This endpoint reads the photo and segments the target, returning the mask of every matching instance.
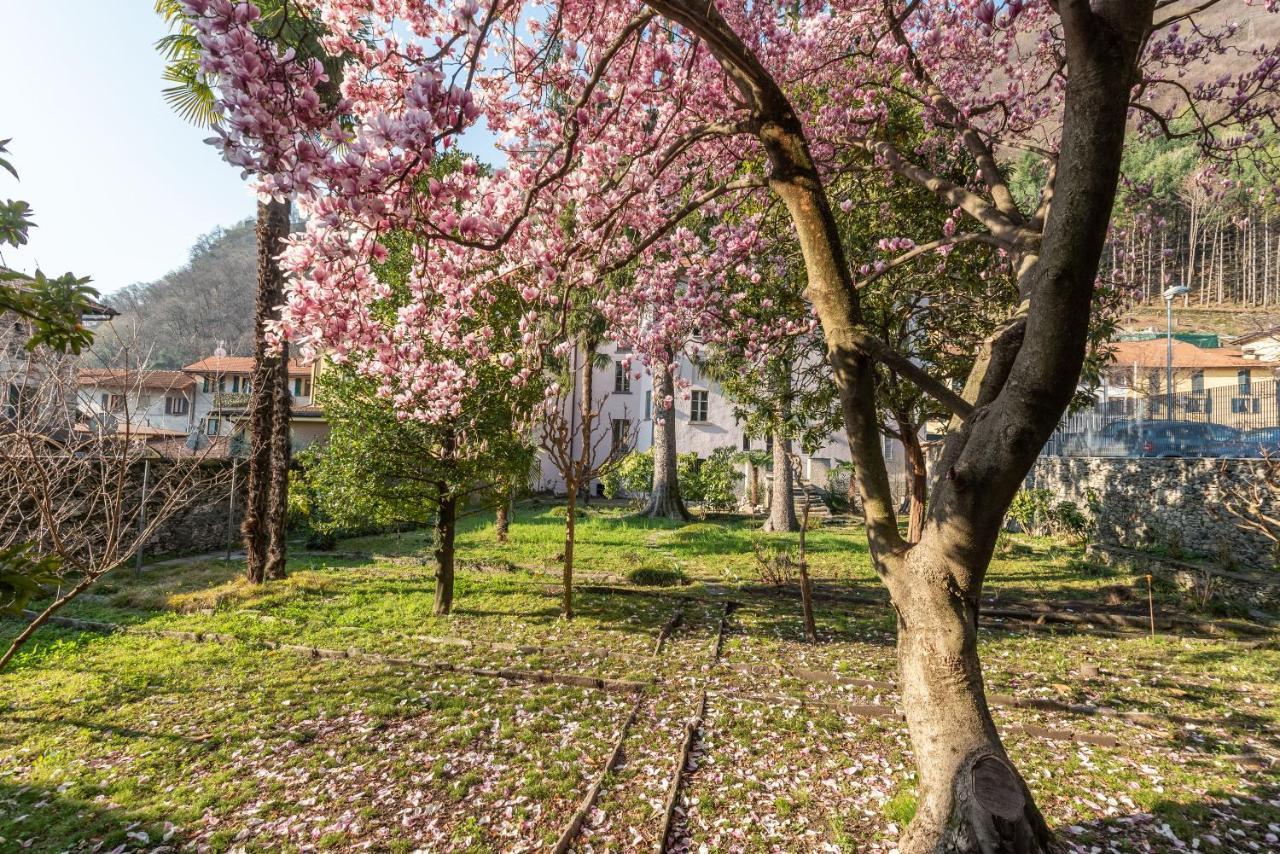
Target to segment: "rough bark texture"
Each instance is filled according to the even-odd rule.
[[[799,524],[795,512],[791,463],[791,440],[783,436],[780,431],[775,431],[773,437],[773,475],[769,513],[763,527],[766,532],[791,532],[799,530]]]
[[[271,472],[264,522],[267,533],[267,548],[264,571],[267,579],[282,579],[286,576],[288,491],[291,460],[291,400],[288,371],[289,350],[287,344],[283,344],[270,379],[272,395],[274,399],[269,444]],[[282,292],[280,302],[284,299]]]
[[[566,521],[562,571],[563,596],[562,607],[562,615],[564,619],[569,620],[573,619],[572,579],[572,573],[576,526],[576,484],[569,484],[566,505]]]
[[[746,461],[747,473],[747,498],[750,510],[754,510],[759,504],[759,469],[754,462],[749,459]]]
[[[681,497],[678,474],[674,407],[666,407],[663,402],[669,397],[674,398],[674,383],[668,363],[654,363],[653,370],[655,384],[652,415],[654,425],[653,450],[653,482],[649,501],[643,514],[652,518],[666,518],[688,521],[691,517]]]
[[[906,476],[908,511],[908,529],[907,542],[912,543],[919,543],[923,531],[928,489],[927,466],[925,455],[919,440],[918,426],[905,416],[896,417],[897,428],[903,445],[906,464]]]
[[[804,497],[800,522],[798,568],[799,572],[804,628],[806,640],[811,643],[818,643],[814,613],[812,587],[807,565],[807,543],[806,539],[809,519],[810,497],[807,484],[802,484],[804,491]]]
[[[290,203],[272,201],[259,204],[256,229],[258,282],[255,304],[255,361],[248,412],[250,448],[245,494],[245,513],[241,529],[246,553],[246,571],[248,579],[256,583],[284,576],[285,544],[284,528],[287,502],[288,436],[289,426],[287,353],[271,350],[266,338],[267,323],[275,317],[275,308],[284,302],[284,277],[276,258],[289,231]]]
[[[511,500],[510,495],[505,493],[499,496],[499,500],[495,510],[495,537],[498,543],[504,543],[508,541],[509,529],[509,516],[511,505]]]
[[[448,484],[441,482],[436,485],[440,495],[435,528],[435,543],[434,556],[436,564],[435,591],[433,613],[438,616],[451,613],[454,590],[455,560],[455,541],[457,514],[457,498],[450,493]]]

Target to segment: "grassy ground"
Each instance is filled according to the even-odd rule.
[[[0,678],[0,850],[542,850],[553,844],[599,773],[627,717],[636,715],[576,846],[579,851],[635,851],[655,845],[675,760],[701,690],[709,696],[675,823],[681,844],[695,850],[887,851],[915,807],[910,745],[895,710],[893,620],[886,606],[863,601],[880,596],[860,529],[833,526],[809,533],[809,557],[822,591],[847,597],[818,602],[819,645],[803,644],[797,602],[789,591],[758,590],[757,533],[744,521],[704,521],[682,526],[593,513],[579,527],[577,620],[559,620],[557,582],[563,520],[538,507],[518,512],[509,544],[495,544],[489,519],[469,517],[459,538],[460,569],[453,616],[433,617],[429,542],[418,532],[347,541],[336,555],[294,554],[288,579],[255,589],[223,562],[165,564],[111,578],[65,611],[68,617],[127,625],[129,634],[47,628]],[[1139,719],[997,705],[994,712],[1009,750],[1068,851],[1277,850],[1280,846],[1280,775],[1270,760],[1280,754],[1280,651],[1238,640],[1094,633],[1070,627],[1012,623],[983,626],[980,645],[990,694],[1148,713]],[[1083,564],[1078,548],[1014,537],[993,565],[987,592],[1000,602],[1145,603],[1145,587]],[[657,681],[638,695],[478,674],[502,669]],[[678,588],[619,591],[629,570],[644,565],[678,566],[691,582]],[[275,642],[378,654],[399,660],[331,659],[271,648]],[[1043,737],[1043,730],[1115,738],[1116,747]],[[217,633],[235,640],[219,644],[162,635],[170,631]],[[1174,591],[1157,590],[1161,614],[1184,607]],[[736,602],[717,658],[715,638],[729,598]],[[681,620],[655,659],[656,638],[678,610]]]

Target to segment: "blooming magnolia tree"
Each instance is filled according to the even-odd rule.
[[[841,0],[825,4],[674,0],[460,0],[296,0],[290,12],[323,22],[325,50],[348,56],[337,105],[326,105],[322,63],[277,50],[254,32],[255,7],[230,0],[186,0],[210,72],[221,87],[219,146],[270,195],[293,195],[309,225],[284,254],[291,280],[283,330],[303,348],[323,348],[353,362],[408,417],[432,421],[448,416],[473,382],[464,364],[490,358],[510,369],[517,382],[541,382],[541,354],[563,337],[568,310],[592,303],[625,327],[628,303],[677,268],[685,273],[681,307],[713,317],[731,317],[732,272],[749,274],[759,250],[753,213],[778,205],[790,218],[801,250],[809,301],[819,319],[855,463],[873,560],[899,615],[899,679],[919,773],[919,808],[901,843],[904,851],[1044,851],[1050,843],[1046,825],[1000,740],[986,704],[975,643],[981,586],[1005,511],[1037,453],[1069,403],[1084,360],[1096,280],[1127,131],[1189,134],[1216,160],[1237,159],[1274,129],[1280,63],[1273,45],[1261,45],[1220,79],[1188,85],[1185,72],[1234,50],[1235,26],[1215,27],[1197,17],[1217,5],[1252,14],[1276,12],[1279,2],[1152,0]],[[961,393],[872,334],[864,321],[860,289],[885,272],[971,241],[998,248],[1016,279],[1021,302],[984,341]],[[918,543],[900,536],[881,450],[874,390],[876,362],[917,386],[954,415]],[[832,178],[847,169],[876,170],[929,191],[958,212],[935,234],[889,235],[878,254],[850,265],[833,213]],[[395,230],[415,237],[409,301],[391,318],[379,316],[381,236]],[[481,122],[497,135],[507,162],[491,174],[472,164],[440,178],[430,175],[432,160]],[[1035,204],[1018,205],[1001,160],[1029,149],[1047,164]],[[517,280],[524,308],[512,329],[481,324],[495,286]],[[889,106],[903,96],[919,106],[924,138],[897,135]],[[942,177],[958,154],[976,166],[963,182]],[[610,274],[631,265],[631,284],[612,289]],[[502,351],[493,343],[513,334],[520,348]]]

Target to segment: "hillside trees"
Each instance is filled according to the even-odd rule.
[[[905,851],[1046,851],[1050,833],[1001,741],[985,699],[975,628],[983,582],[1005,511],[1039,450],[1070,403],[1085,360],[1100,257],[1105,244],[1131,110],[1143,115],[1145,132],[1165,134],[1170,115],[1192,113],[1203,152],[1234,158],[1274,122],[1280,67],[1270,46],[1260,47],[1248,69],[1189,91],[1166,83],[1225,49],[1211,31],[1182,28],[1205,4],[1184,10],[1169,2],[861,2],[811,7],[654,0],[639,4],[560,0],[544,18],[503,0],[444,8],[427,1],[398,4],[394,29],[379,4],[318,0],[334,33],[326,48],[352,52],[342,88],[363,122],[350,134],[315,95],[329,79],[319,64],[276,53],[253,34],[252,18],[211,0],[187,0],[227,95],[225,153],[274,188],[294,191],[317,216],[285,256],[295,278],[283,325],[301,343],[361,351],[375,341],[363,321],[378,289],[368,276],[383,234],[407,222],[427,236],[421,305],[446,297],[461,306],[457,319],[407,314],[405,321],[449,335],[480,312],[474,303],[507,278],[522,275],[522,358],[535,360],[551,340],[562,340],[565,296],[627,299],[599,293],[599,275],[633,263],[641,280],[675,257],[696,286],[684,299],[724,308],[740,276],[750,276],[759,228],[738,206],[784,208],[799,243],[806,294],[818,317],[854,463],[872,559],[897,614],[899,680],[918,773],[919,804],[899,847]],[[985,242],[1004,253],[1018,284],[1019,304],[981,344],[962,392],[876,337],[866,324],[861,276],[848,267],[829,191],[842,151],[862,151],[893,180],[919,187],[960,211],[955,228],[900,241],[884,268],[912,264],[950,246]],[[887,365],[947,408],[956,423],[944,442],[919,543],[907,543],[899,532],[882,451],[875,392],[875,363]],[[429,385],[432,405],[405,402],[405,416],[439,420],[466,390],[465,379],[413,351],[382,347],[365,362],[386,380],[388,399]],[[403,193],[406,177],[424,174],[439,151],[483,116],[491,131],[510,135],[505,170],[436,182],[425,199]],[[1047,163],[1034,208],[1018,205],[999,157],[1025,147]],[[889,92],[906,94],[922,108],[929,142],[915,147],[884,133]],[[705,244],[682,223],[695,212],[716,219],[718,234]],[[962,153],[977,165],[962,184],[945,179],[946,166]],[[482,257],[491,258],[488,277],[474,277]],[[401,45],[402,30],[421,37]]]
[[[114,328],[127,330],[127,334],[100,337],[97,348],[110,358],[113,339],[144,341],[151,355],[151,367],[176,370],[210,355],[220,343],[232,355],[246,355],[253,351],[254,282],[256,275],[256,245],[253,221],[246,221],[224,229],[220,228],[200,237],[192,248],[187,263],[154,282],[133,284],[112,293],[105,301],[120,313],[111,323]]]

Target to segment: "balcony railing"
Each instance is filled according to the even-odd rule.
[[[219,392],[214,394],[213,404],[214,408],[223,409],[242,409],[248,406],[252,394],[243,393]]]

